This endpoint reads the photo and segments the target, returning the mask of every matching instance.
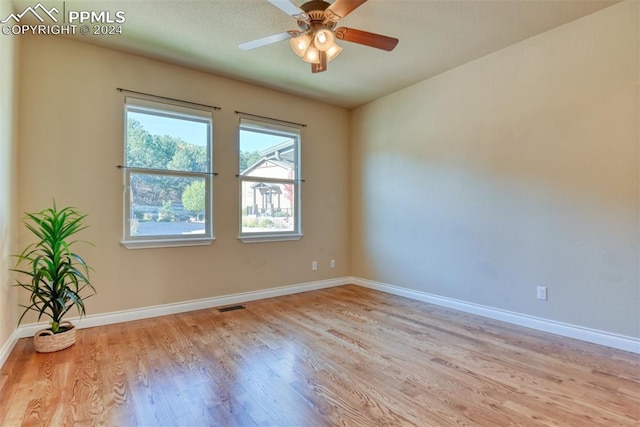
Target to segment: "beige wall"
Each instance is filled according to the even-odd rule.
[[[360,277],[492,307],[634,337],[640,337],[639,216],[639,2],[629,1],[606,9],[497,52],[352,111],[352,274]],[[536,286],[548,286],[549,301],[536,301]]]
[[[0,229],[2,246],[0,326],[13,323],[16,316],[6,270],[16,212],[39,210],[55,197],[59,204],[73,204],[89,214],[90,228],[84,236],[98,247],[85,250],[99,294],[88,301],[88,313],[95,314],[352,275],[484,305],[635,337],[640,336],[639,233],[640,199],[638,3],[629,1],[543,34],[366,105],[349,114],[345,110],[172,65],[53,37],[20,37],[20,73],[18,201],[12,204],[12,122],[16,116],[11,108],[13,42],[0,38],[0,86],[3,96],[0,106],[0,186]],[[222,106],[215,116],[215,222],[216,242],[205,247],[128,250],[119,245],[122,232],[122,175],[114,166],[122,162],[123,96],[116,86]],[[309,124],[303,134],[303,239],[298,242],[243,244],[237,240],[236,109]],[[549,286],[549,302],[535,301],[535,286]],[[321,262],[319,272],[309,270],[312,259]],[[328,269],[330,258],[338,259],[338,269]],[[0,330],[0,345],[9,334]]]
[[[349,204],[348,171],[348,111],[342,109],[168,64],[55,37],[38,36],[21,39],[20,132],[19,161],[19,211],[41,210],[55,197],[59,205],[72,204],[88,214],[89,228],[83,236],[97,246],[83,253],[95,270],[92,278],[99,294],[87,302],[87,313],[94,314],[224,295],[346,276],[350,271],[348,239]],[[122,174],[116,167],[123,158],[123,94],[117,91],[118,87],[219,106],[223,109],[214,114],[214,168],[219,173],[214,182],[214,208],[216,241],[210,246],[132,250],[125,249],[119,242],[122,236]],[[301,241],[245,244],[237,240],[239,193],[237,179],[237,117],[236,110],[308,124],[302,134],[302,172],[306,182],[302,187],[304,237]],[[319,261],[320,270],[311,272],[312,260]],[[337,260],[337,269],[330,269],[328,261],[333,258]]]
[[[15,71],[16,65],[17,40],[14,36],[0,35],[0,349],[5,344],[16,326],[16,290],[13,286],[13,277],[9,270],[14,264],[11,254],[15,253],[15,231],[16,227],[15,190],[15,124],[16,119],[15,110],[15,87],[17,76]],[[11,10],[10,5],[5,2],[0,2],[0,16],[6,16]]]

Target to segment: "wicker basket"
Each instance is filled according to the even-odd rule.
[[[65,321],[60,323],[60,325],[69,328],[64,332],[55,334],[49,329],[39,330],[34,336],[34,344],[36,352],[45,353],[58,351],[72,346],[76,341],[76,328],[71,322]]]

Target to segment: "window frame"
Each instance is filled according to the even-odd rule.
[[[240,168],[241,134],[243,130],[270,135],[281,136],[293,139],[294,177],[290,179],[285,179],[243,175],[240,169],[238,173],[239,203],[238,215],[239,221],[239,230],[238,239],[244,243],[270,242],[299,240],[303,237],[302,226],[302,201],[301,156],[301,129],[296,126],[286,125],[265,119],[260,119],[240,117],[238,128],[238,169]],[[293,201],[293,215],[294,225],[293,230],[260,232],[243,232],[243,185],[246,182],[271,184],[292,185]]]
[[[201,108],[186,107],[182,105],[139,97],[126,96],[124,104],[124,132],[123,195],[123,237],[120,243],[128,249],[134,249],[189,246],[209,245],[215,240],[213,210],[213,138],[214,128],[213,111]],[[130,185],[132,174],[139,174],[170,177],[202,179],[205,184],[205,234],[175,234],[144,236],[131,235],[132,207]],[[163,117],[193,121],[207,124],[207,171],[198,172],[181,170],[160,169],[131,166],[127,165],[128,131],[128,115],[129,111]]]

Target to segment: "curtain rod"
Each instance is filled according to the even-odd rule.
[[[239,111],[235,111],[236,114],[240,114],[245,115],[250,117],[259,118],[270,120],[277,122],[304,127],[308,127],[306,126],[308,125],[295,122],[287,121],[273,118],[244,112]]]
[[[125,92],[135,94],[148,96],[166,100],[174,101],[192,105],[203,107],[211,108],[215,110],[221,110],[220,107],[188,101],[162,96],[142,92],[121,88],[115,88],[121,92]]]

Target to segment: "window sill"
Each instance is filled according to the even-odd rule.
[[[146,249],[155,248],[174,247],[197,246],[211,245],[215,238],[216,237],[202,237],[204,238],[190,239],[180,239],[170,240],[166,239],[160,240],[151,239],[147,240],[120,241],[121,245],[128,249]]]
[[[301,234],[282,234],[278,235],[274,234],[268,235],[241,235],[237,238],[244,243],[257,243],[268,242],[289,241],[293,241],[300,240],[303,235]]]

